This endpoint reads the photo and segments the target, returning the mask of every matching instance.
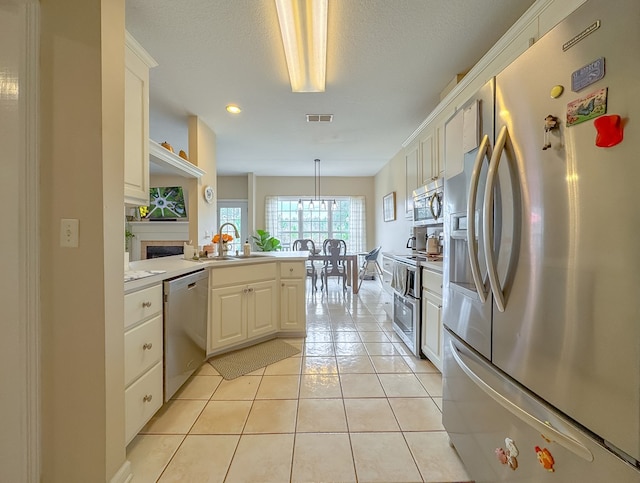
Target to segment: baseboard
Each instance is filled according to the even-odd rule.
[[[132,471],[131,464],[127,459],[113,477],[111,478],[109,483],[130,483],[133,479],[133,475]]]

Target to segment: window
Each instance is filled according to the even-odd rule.
[[[238,251],[242,251],[242,247],[244,240],[249,238],[247,230],[247,202],[243,200],[222,200],[218,202],[218,214],[219,226],[227,222],[231,222],[238,228],[240,235],[240,239],[235,238],[232,227],[228,226],[223,229],[223,233],[227,233],[234,236],[234,240],[229,245],[229,249],[232,254]]]
[[[303,210],[298,209],[299,197],[282,197],[267,197],[266,204],[266,226],[271,235],[279,239],[284,249],[289,249],[296,239],[307,238],[314,240],[317,247],[321,247],[324,240],[328,238],[338,238],[346,241],[349,252],[358,253],[365,250],[364,197],[335,197],[337,207],[332,209],[333,198],[326,201],[326,206],[322,207],[320,202],[315,202],[311,209],[309,197],[303,200]]]

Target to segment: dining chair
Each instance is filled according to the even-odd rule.
[[[347,269],[344,255],[346,255],[347,250],[346,241],[339,239],[326,239],[323,243],[323,254],[327,257],[324,261],[324,264],[321,271],[321,289],[322,291],[327,284],[329,276],[334,276],[342,278],[343,290],[345,292],[346,288]]]
[[[294,251],[308,251],[312,254],[318,253],[316,251],[314,240],[310,239],[298,239],[293,242],[292,249]],[[317,272],[315,264],[311,259],[306,262],[306,272],[307,276],[311,277],[313,286],[317,292]]]
[[[373,264],[374,271],[378,274],[382,284],[382,279],[383,273],[381,268],[377,261],[378,256],[382,246],[378,246],[365,255],[359,273],[359,278],[358,291],[368,271],[369,265]]]

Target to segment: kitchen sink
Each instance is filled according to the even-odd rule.
[[[250,254],[252,255],[241,255],[233,256],[230,258],[241,259],[260,258],[264,258],[268,256],[266,255]]]

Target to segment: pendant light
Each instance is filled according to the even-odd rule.
[[[314,159],[314,198],[310,200],[309,205],[309,209],[313,210],[315,208],[315,204],[319,203],[319,208],[326,211],[327,205],[325,199],[321,199],[321,194],[320,159]],[[298,204],[298,209],[300,212],[303,208],[303,204],[302,199],[299,199]],[[331,209],[333,210],[337,209],[337,204],[334,198],[331,205]]]

